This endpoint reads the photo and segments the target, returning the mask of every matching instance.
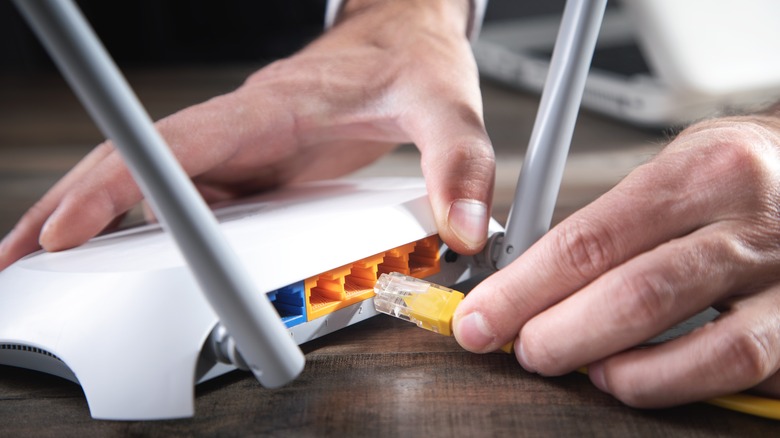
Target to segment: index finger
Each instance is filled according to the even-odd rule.
[[[39,235],[46,221],[59,204],[62,198],[74,183],[90,172],[96,165],[105,159],[113,150],[109,143],[103,143],[94,149],[49,190],[38,202],[23,215],[9,234],[5,236],[0,244],[0,270],[4,269],[18,259],[30,253],[40,249]]]
[[[485,280],[471,292],[457,309],[454,326],[455,336],[463,347],[474,352],[493,351],[515,338],[524,324],[534,316],[580,289],[617,265],[670,239],[687,234],[709,220],[721,204],[711,199],[721,193],[711,190],[713,173],[692,171],[702,165],[702,153],[669,152],[638,168],[612,190],[559,224],[537,242],[509,266]],[[659,220],[661,212],[668,220]]]

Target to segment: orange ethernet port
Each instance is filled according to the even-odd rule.
[[[410,276],[417,278],[424,278],[436,274],[440,271],[440,247],[441,243],[438,235],[433,235],[415,242],[414,250],[409,254],[409,260]]]
[[[418,278],[424,278],[435,274],[440,271],[439,251],[440,247],[440,241],[438,235],[433,235],[423,239],[386,251],[384,261],[379,266],[379,274],[386,273],[397,272]]]
[[[373,296],[373,287],[378,278],[377,267],[383,260],[384,252],[335,269],[304,280],[305,293],[307,298],[307,312],[308,320],[315,319],[347,306],[360,302]]]
[[[439,272],[439,237],[435,235],[384,252],[326,272],[304,280],[307,321],[315,319],[374,296],[373,287],[381,273],[399,272],[420,278],[429,276]]]

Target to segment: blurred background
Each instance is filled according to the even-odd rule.
[[[78,4],[118,64],[124,67],[153,66],[198,65],[221,63],[263,63],[291,54],[321,33],[326,0],[268,0],[258,1],[236,0],[117,0],[108,2],[101,0],[77,0]],[[54,68],[10,1],[1,1],[0,7],[0,68],[5,72],[31,73]],[[535,1],[491,0],[487,14],[488,21],[561,12],[564,0]]]

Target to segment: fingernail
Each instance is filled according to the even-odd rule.
[[[524,350],[524,346],[522,342],[518,342],[518,347],[516,350],[516,356],[521,366],[527,371],[532,372],[537,372],[529,365],[526,354]]]
[[[487,206],[483,203],[479,201],[467,199],[457,199],[451,204],[448,216],[448,225],[461,241],[471,248],[475,249],[481,246],[487,238],[488,219]]]
[[[598,389],[606,393],[610,393],[609,389],[607,385],[605,376],[604,367],[602,363],[596,363],[588,366],[588,374],[591,381]]]
[[[463,317],[459,318],[457,322],[458,328],[458,339],[462,346],[469,350],[482,351],[495,340],[495,335],[489,329],[482,314],[478,312],[472,312]]]
[[[41,231],[39,235],[39,245],[44,248],[47,247],[46,243],[50,241],[52,237],[49,235],[52,233],[53,225],[56,219],[57,213],[56,209],[47,219],[42,226]]]

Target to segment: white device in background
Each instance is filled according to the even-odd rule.
[[[0,363],[40,370],[80,383],[95,419],[160,419],[193,415],[193,385],[238,367],[251,369],[261,383],[273,387],[293,379],[303,365],[295,344],[305,342],[375,315],[372,286],[380,273],[395,271],[449,286],[488,273],[511,262],[548,228],[606,0],[574,0],[567,2],[549,73],[505,234],[494,220],[489,225],[489,244],[480,256],[466,257],[452,253],[439,240],[423,181],[394,179],[340,180],[291,187],[217,210],[219,225],[193,189],[94,36],[77,33],[87,27],[71,3],[57,0],[17,0],[99,125],[117,142],[146,195],[152,198],[167,232],[156,226],[141,227],[95,238],[80,247],[57,253],[36,252],[0,272]]]
[[[683,125],[701,118],[761,108],[780,99],[780,24],[780,2],[772,0],[748,0],[737,4],[727,0],[622,0],[606,12],[582,102],[583,107],[639,126],[662,127]],[[531,91],[540,91],[549,66],[550,54],[560,19],[556,14],[542,16],[485,22],[479,41],[475,45],[475,55],[482,75],[512,86]]]
[[[742,0],[737,4],[729,0],[622,0],[623,5],[637,31],[638,42],[653,68],[670,86],[683,92],[710,97],[749,95],[774,91],[777,96],[780,85],[780,2],[773,0]]]

